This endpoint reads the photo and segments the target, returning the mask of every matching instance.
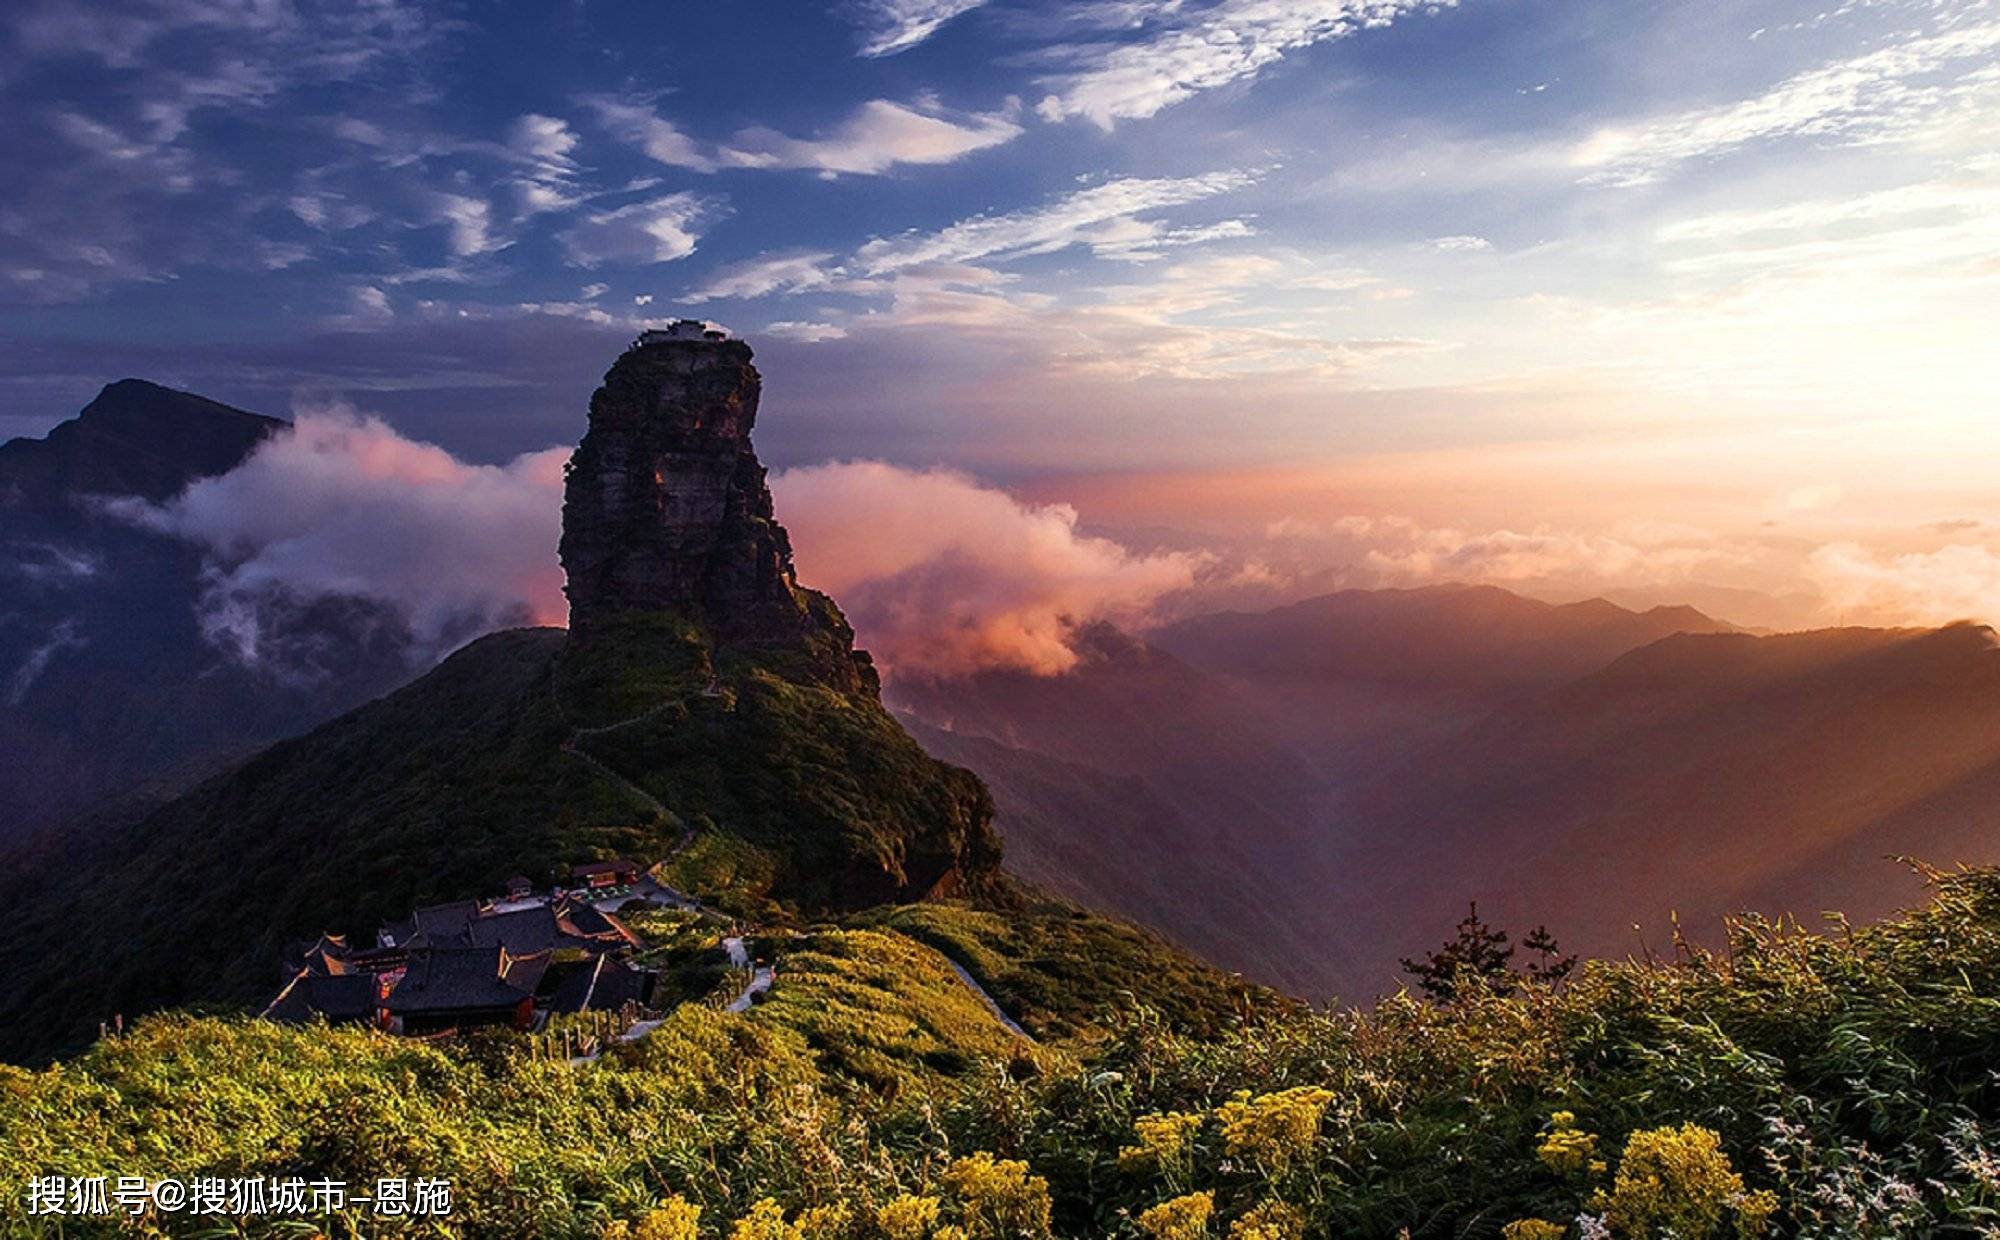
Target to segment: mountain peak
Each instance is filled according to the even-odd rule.
[[[198,478],[224,473],[241,463],[258,444],[287,423],[144,380],[128,378],[109,383],[76,416],[55,426],[43,439],[19,438],[0,444],[0,506],[65,512],[72,497],[85,494],[135,495],[156,502],[171,496]]]
[[[748,345],[740,340],[648,333],[618,358],[591,399],[588,431],[569,464],[561,546],[573,631],[586,635],[622,613],[669,611],[692,616],[724,639],[778,640],[805,635],[814,625],[814,607],[795,581],[789,538],[775,519],[765,473],[751,442],[762,384]]]
[[[100,431],[113,429],[148,430],[164,436],[183,433],[191,427],[229,427],[252,431],[261,435],[285,424],[281,420],[259,415],[191,393],[139,378],[128,377],[107,383],[66,427]]]

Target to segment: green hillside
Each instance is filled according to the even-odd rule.
[[[714,647],[699,626],[652,614],[581,642],[558,630],[509,631],[474,642],[414,684],[296,740],[283,743],[155,812],[107,846],[84,877],[51,858],[5,885],[14,919],[0,946],[0,1057],[18,1061],[79,1045],[112,1017],[190,1003],[231,1005],[269,998],[282,943],[330,929],[370,938],[376,925],[419,904],[496,891],[505,878],[591,858],[626,855],[685,866],[731,858],[726,881],[697,884],[706,898],[779,917],[921,895],[935,887],[978,887],[999,862],[989,801],[973,775],[930,759],[879,704],[867,682],[824,675],[825,662],[787,646]]]
[[[815,931],[797,941],[798,987],[740,1015],[685,1004],[651,1037],[574,1067],[518,1034],[426,1045],[373,1033],[177,1015],[153,1018],[54,1070],[0,1069],[0,1201],[21,1202],[24,1175],[325,1174],[355,1182],[422,1171],[453,1183],[450,1223],[359,1219],[367,1235],[760,1238],[1158,1237],[1674,1237],[1987,1235],[2000,1215],[2000,873],[1938,875],[1930,906],[1881,925],[1816,935],[1754,921],[1737,926],[1729,954],[1589,966],[1558,990],[1532,984],[1506,996],[1468,991],[1449,1006],[1398,998],[1366,1013],[1316,1014],[1271,1004],[1213,1033],[1179,1029],[1133,1006],[1107,1039],[1025,1047],[986,1024],[917,941],[888,928]],[[160,1220],[162,1235],[235,1234],[223,1220]],[[36,1224],[14,1215],[12,1235],[94,1235]]]

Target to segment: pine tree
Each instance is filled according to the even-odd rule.
[[[1558,984],[1572,972],[1577,962],[1575,955],[1563,955],[1554,936],[1543,926],[1538,926],[1520,942],[1532,957],[1522,968],[1514,964],[1516,949],[1506,931],[1483,922],[1473,901],[1466,916],[1458,925],[1454,937],[1420,961],[1403,958],[1400,965],[1416,979],[1421,990],[1435,1001],[1451,1002],[1469,982],[1502,996],[1513,994],[1522,978],[1542,984]]]

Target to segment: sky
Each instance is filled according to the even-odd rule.
[[[41,434],[111,379],[135,374],[271,413],[341,410],[316,444],[368,441],[376,426],[479,477],[552,478],[529,454],[575,442],[589,389],[636,329],[683,313],[719,321],[754,343],[767,384],[758,444],[801,500],[801,559],[857,590],[872,580],[834,545],[839,503],[891,514],[951,493],[1066,543],[1039,612],[1000,625],[1045,665],[1050,617],[1289,596],[1320,587],[1485,579],[1543,595],[1693,602],[1750,625],[2000,617],[2000,508],[1987,467],[2000,445],[2000,0],[1666,0],[866,0],[757,4],[590,0],[503,6],[423,0],[129,0],[101,5],[15,0],[0,22],[0,434]]]

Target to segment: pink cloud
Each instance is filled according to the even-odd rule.
[[[912,471],[879,462],[855,461],[790,470],[772,478],[780,518],[792,532],[802,581],[834,595],[856,626],[862,642],[894,673],[950,677],[994,667],[1058,675],[1076,663],[1069,637],[1075,625],[1097,620],[1140,624],[1164,596],[1191,587],[1202,558],[1184,553],[1137,555],[1112,541],[1079,532],[1077,511],[1066,505],[1029,505],[953,471]]]

